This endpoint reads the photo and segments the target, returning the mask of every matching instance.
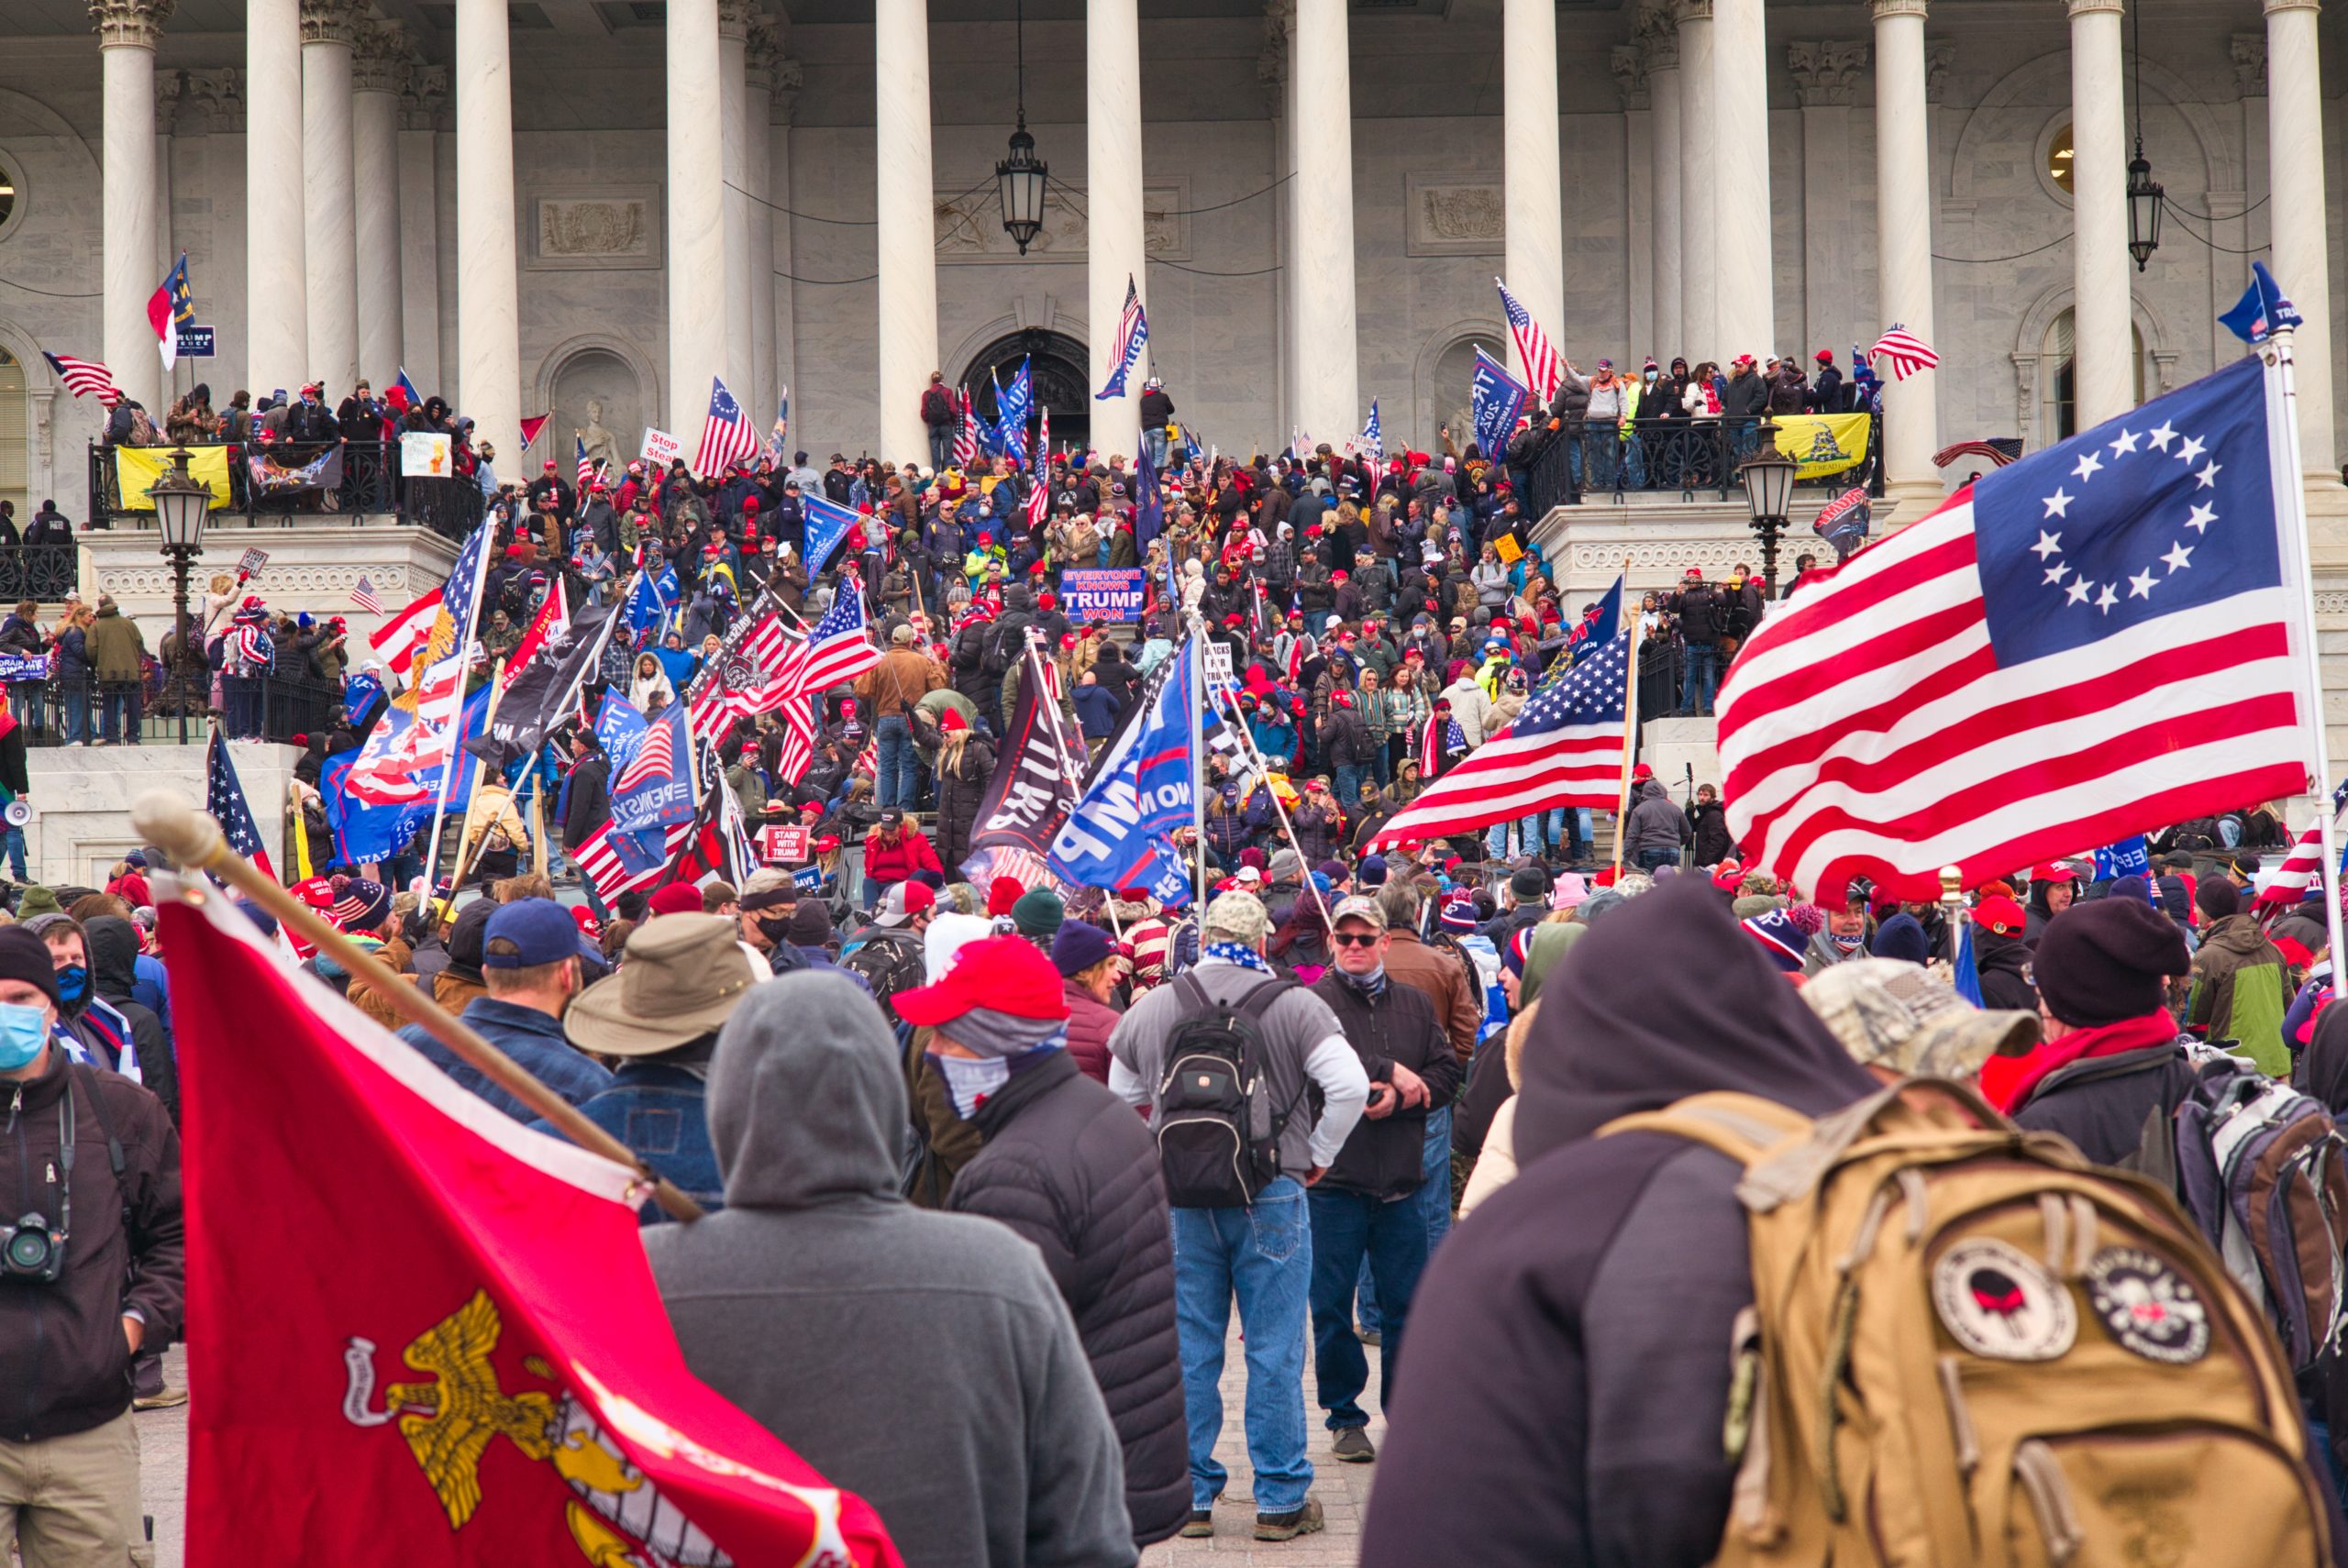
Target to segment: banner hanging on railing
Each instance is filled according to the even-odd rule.
[[[1849,469],[1864,460],[1868,453],[1872,415],[1864,413],[1826,414],[1787,414],[1775,417],[1776,443],[1780,453],[1797,463],[1797,481],[1818,479]]]
[[[300,491],[339,489],[343,476],[343,452],[338,444],[302,461],[302,455],[312,450],[305,447],[288,454],[266,449],[250,451],[247,458],[249,473],[255,494],[267,495]]]
[[[171,470],[173,448],[114,447],[119,502],[124,511],[152,512],[153,506],[149,491],[154,483]],[[226,507],[231,502],[229,449],[227,446],[188,447],[190,476],[211,490],[216,506]]]

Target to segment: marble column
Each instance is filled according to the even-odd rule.
[[[709,113],[709,85],[720,77],[723,55],[718,0],[672,0],[667,11],[667,114],[669,366],[668,429],[679,438],[686,454],[695,452],[707,415],[714,379],[726,374],[725,328],[730,303],[722,116]]]
[[[2334,454],[2324,117],[2319,49],[2319,10],[2316,0],[2265,0],[2273,271],[2305,319],[2295,334],[2295,376],[2303,472],[2329,486],[2338,478]]]
[[[1146,305],[1149,292],[1145,239],[1140,54],[1137,0],[1088,0],[1086,14],[1088,292],[1091,392],[1103,389],[1115,368],[1119,327],[1129,278]],[[1146,348],[1122,395],[1092,403],[1094,438],[1105,451],[1133,451],[1138,439],[1138,400],[1148,362]]]
[[[2076,422],[2080,430],[2123,413],[2135,403],[2132,329],[2125,187],[2127,160],[2121,0],[2066,0],[2070,20],[2073,106]]]
[[[792,127],[804,72],[802,61],[780,54],[773,64],[772,88],[768,122],[763,128],[768,153],[767,194],[773,204],[765,215],[773,265],[765,290],[770,305],[773,335],[772,374],[778,393],[796,384],[796,282],[789,274],[797,273],[794,222],[788,209],[794,205]],[[792,413],[791,448],[800,449],[801,413]]]
[[[298,0],[247,0],[245,94],[248,361],[245,378],[257,402],[279,391],[294,393],[307,378],[308,356],[304,216],[302,50]]]
[[[1555,0],[1504,0],[1501,70],[1503,121],[1505,227],[1504,271],[1508,286],[1544,330],[1563,347],[1570,341],[1565,331],[1558,67]]]
[[[1624,302],[1627,353],[1626,375],[1635,376],[1642,356],[1653,352],[1655,343],[1654,280],[1648,262],[1654,245],[1652,191],[1634,178],[1627,181],[1623,255],[1628,287]],[[1623,160],[1626,171],[1645,171],[1652,163],[1652,102],[1647,84],[1645,50],[1636,43],[1613,47],[1611,64],[1623,105]]]
[[[749,27],[756,11],[755,0],[718,0],[719,69],[717,74],[723,187],[721,193],[725,264],[721,370],[730,392],[763,426],[771,414],[760,415],[756,384],[750,249],[750,165],[747,73]]]
[[[359,374],[353,79],[353,40],[362,13],[355,0],[301,0],[302,61],[303,195],[306,282],[306,335],[311,378],[325,382],[329,406],[349,393]]]
[[[517,248],[514,174],[509,20],[505,0],[456,0],[455,87],[459,408],[476,422],[476,440],[487,439],[498,451],[501,479],[521,479]],[[676,254],[671,249],[671,278],[676,277]],[[672,38],[678,11],[670,11]],[[698,274],[703,280],[715,275],[714,268]]]
[[[105,362],[126,395],[142,403],[161,420],[170,392],[145,306],[161,279],[153,270],[159,245],[156,53],[162,23],[173,10],[173,0],[101,0],[91,6],[101,38],[103,92],[102,244],[103,249],[102,341]]]
[[[1672,358],[1686,353],[1688,347],[1683,334],[1682,237],[1682,76],[1678,29],[1669,6],[1659,6],[1642,12],[1640,28],[1646,53],[1646,77],[1650,99],[1650,167],[1654,334],[1653,353],[1667,371]]]
[[[893,460],[928,460],[927,433],[920,415],[920,399],[938,359],[937,292],[927,0],[876,0],[876,77],[879,100],[891,107],[876,125],[878,436],[880,455]]]
[[[441,118],[450,93],[449,68],[412,60],[404,62],[401,73],[399,160],[402,255],[401,271],[402,305],[401,363],[426,398],[444,390],[442,337],[447,325],[442,307],[440,226]]]
[[[1882,326],[1899,323],[1928,343],[1937,344],[1932,254],[1932,197],[1925,43],[1926,0],[1872,0],[1875,40],[1876,186],[1878,237],[1878,314]],[[1888,493],[1897,500],[1937,498],[1944,490],[1931,458],[1939,447],[1936,401],[1941,374],[1934,372],[1884,383],[1884,461]]]
[[[399,23],[362,19],[353,61],[354,185],[359,196],[356,221],[358,370],[381,393],[404,362],[400,128],[402,71],[406,54],[404,33]]]
[[[759,199],[742,198],[748,227],[748,287],[749,297],[750,370],[744,395],[761,420],[770,422],[777,397],[774,236],[770,167],[771,116],[774,71],[780,56],[780,26],[776,18],[760,12],[751,17],[746,56],[746,89],[742,134],[745,139],[747,177],[743,184]]]
[[[1358,394],[1353,168],[1351,151],[1349,67],[1346,0],[1297,0],[1294,51],[1297,246],[1290,260],[1296,271],[1293,327],[1299,363],[1299,422],[1314,441],[1339,446],[1360,430],[1368,412]]]
[[[1725,364],[1735,350],[1725,348],[1721,339],[1716,289],[1718,181],[1715,167],[1718,96],[1713,79],[1714,36],[1713,0],[1683,0],[1678,31],[1682,72],[1681,89],[1680,232],[1682,244],[1681,311],[1682,349],[1691,368],[1709,358]]]
[[[1711,80],[1716,105],[1711,163],[1715,182],[1713,252],[1716,330],[1723,359],[1747,353],[1766,359],[1777,336],[1773,302],[1774,277],[1768,145],[1767,61],[1763,0],[1714,0]]]
[[[181,103],[188,92],[187,72],[181,71],[161,71],[157,77],[155,154],[155,276],[159,281],[170,271],[179,253],[172,219],[174,189],[173,148]]]

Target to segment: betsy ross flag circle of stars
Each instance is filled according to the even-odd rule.
[[[2115,437],[2097,447],[2081,449],[2073,467],[2042,500],[2043,513],[2036,543],[2029,547],[2043,565],[2043,585],[2060,591],[2060,609],[2082,608],[2107,615],[2124,597],[2151,601],[2166,579],[2192,569],[2192,556],[2210,525],[2217,521],[2217,480],[2223,469],[2202,438],[2182,433],[2165,419],[2148,429],[2119,428]],[[2117,581],[2099,581],[2077,570],[2066,560],[2061,539],[2070,510],[2099,480],[2106,487],[2132,482],[2129,467],[2146,462],[2182,462],[2194,483],[2187,503],[2189,509],[2167,551]]]

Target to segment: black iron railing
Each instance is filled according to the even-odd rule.
[[[397,442],[341,441],[339,473],[333,487],[272,488],[255,482],[249,458],[253,448],[242,444],[227,444],[229,501],[215,509],[215,516],[241,514],[250,521],[391,515],[456,539],[470,534],[485,513],[485,502],[476,482],[468,478],[408,477],[402,473]],[[152,509],[125,504],[112,446],[100,442],[88,446],[89,527],[151,525]],[[281,464],[322,456],[328,447],[275,443],[269,449]]]
[[[53,545],[0,545],[0,609],[28,599],[43,603],[58,603],[79,585],[79,547],[69,543]]]
[[[53,676],[42,680],[6,682],[5,694],[10,711],[35,745],[200,743],[206,738],[208,719],[217,714],[228,736],[285,743],[329,729],[343,702],[340,684],[303,676],[271,675],[245,679],[191,669],[183,685],[167,678],[160,667],[151,667],[139,680],[105,681],[94,675]]]
[[[1627,424],[1567,422],[1557,431],[1537,433],[1526,460],[1511,465],[1533,516],[1542,516],[1553,506],[1579,503],[1588,495],[1602,495],[1621,502],[1634,492],[1677,493],[1680,501],[1693,502],[1701,491],[1722,502],[1735,499],[1736,469],[1767,439],[1760,418],[1635,419]],[[1797,480],[1797,488],[1838,494],[1855,485],[1865,485],[1872,495],[1882,495],[1882,415],[1868,420],[1866,450],[1855,466],[1829,474]]]

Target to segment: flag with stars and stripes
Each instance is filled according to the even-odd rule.
[[[1623,767],[1631,629],[1622,613],[1623,581],[1619,577],[1603,603],[1591,652],[1533,692],[1514,720],[1444,773],[1380,830],[1374,845],[1424,841],[1468,832],[1557,807],[1613,807],[1618,801]]]
[[[45,352],[44,356],[76,399],[88,395],[95,395],[103,405],[111,407],[122,401],[123,395],[113,381],[109,370],[103,363]]]
[[[1937,468],[1946,468],[1966,457],[1981,458],[1993,467],[2003,467],[2021,458],[2025,446],[2021,437],[1995,437],[1962,441],[1950,445],[1935,453],[1933,461]]]
[[[1936,367],[1939,361],[1937,353],[1922,337],[1896,323],[1885,331],[1867,353],[1868,360],[1882,358],[1888,360],[1895,381],[1904,381],[1913,374]]]
[[[590,458],[583,445],[583,437],[575,433],[575,487],[582,493],[602,465],[602,459]]]
[[[356,606],[366,613],[379,614],[382,613],[382,602],[370,578],[362,574],[350,591],[350,598]]]
[[[1024,461],[1028,458],[1027,422],[1034,406],[1031,359],[1024,358],[1009,383],[998,387],[996,428],[1000,449],[1006,455]]]
[[[720,379],[713,376],[713,391],[692,470],[706,480],[721,475],[730,467],[750,461],[760,450],[759,437],[748,416]]]
[[[1502,280],[1495,279],[1507,320],[1525,373],[1524,381],[1545,406],[1555,398],[1563,377],[1563,362],[1543,330]]]
[[[1096,401],[1124,396],[1128,377],[1148,339],[1148,325],[1134,277],[1129,273],[1127,293],[1122,309],[1113,350],[1117,364],[1101,392],[1095,394]]]
[[[974,463],[978,454],[978,436],[969,392],[965,387],[957,393],[958,416],[952,451],[953,461],[957,467],[966,470]]]
[[[265,843],[260,834],[222,733],[215,727],[207,744],[206,774],[206,811],[219,823],[230,850],[273,879],[275,876]]]
[[[1384,453],[1381,420],[1377,399],[1373,399],[1368,416],[1359,438],[1359,444],[1373,466],[1382,465]]]
[[[1722,682],[1718,742],[1732,834],[1756,863],[1830,902],[1861,875],[1903,897],[1932,897],[1940,867],[1955,865],[1970,883],[2140,832],[2303,791],[2313,758],[2297,558],[2284,544],[2298,515],[2281,436],[2291,414],[2278,381],[2251,358],[1981,479],[1923,518],[1877,542],[1759,624]]]

